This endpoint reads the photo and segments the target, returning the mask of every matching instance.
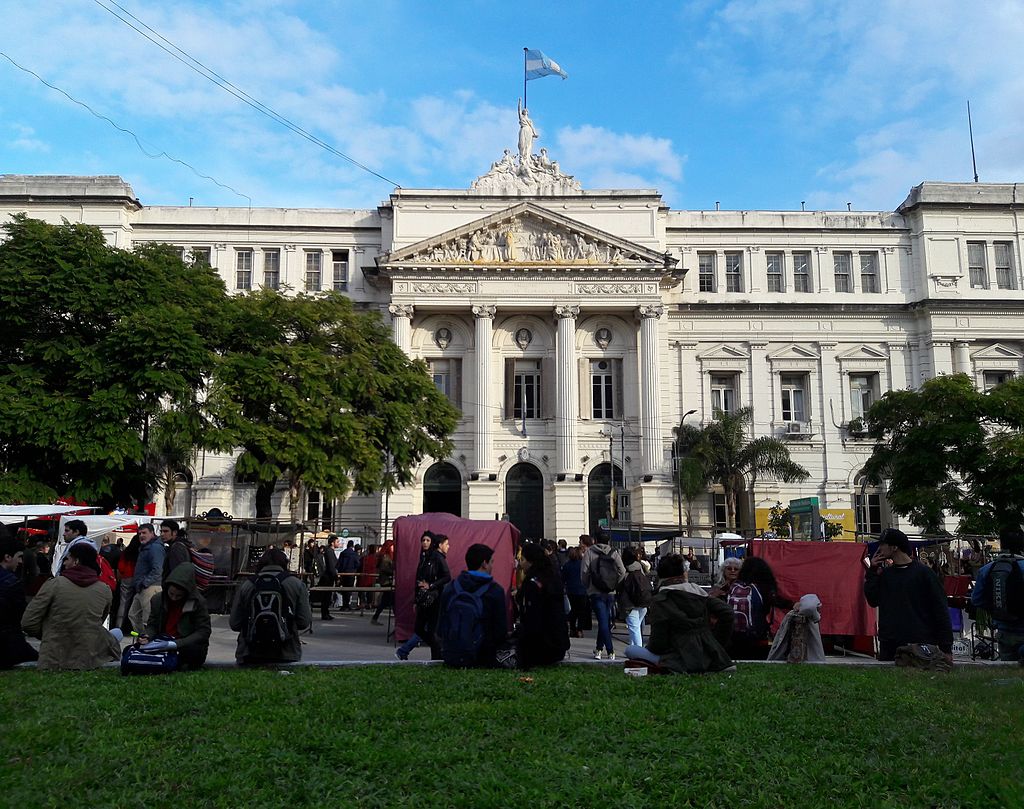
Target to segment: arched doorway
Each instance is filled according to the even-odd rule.
[[[544,536],[544,510],[543,477],[540,471],[530,463],[518,463],[510,469],[505,479],[505,510],[511,523],[518,528],[524,539],[538,539]]]
[[[457,516],[461,516],[462,495],[462,482],[460,473],[454,465],[446,462],[439,462],[430,467],[424,475],[422,512],[427,513],[447,513]]]
[[[617,488],[621,488],[623,481],[621,469],[617,466],[613,467],[611,463],[602,463],[595,467],[588,476],[588,518],[589,534],[594,535],[599,529],[600,521],[607,517],[609,509],[609,497],[612,486],[612,472],[614,468],[614,481]]]

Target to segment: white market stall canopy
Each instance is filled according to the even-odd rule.
[[[91,510],[89,506],[70,505],[35,504],[37,505],[0,505],[0,524],[15,524],[30,520]]]

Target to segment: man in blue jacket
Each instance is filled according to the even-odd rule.
[[[980,569],[970,598],[974,605],[992,613],[993,567],[1000,562],[1010,561],[1016,564],[1024,577],[1024,533],[1019,528],[1003,529],[1000,535],[1001,552],[1000,557]],[[1016,615],[992,615],[994,628],[996,628],[1000,659],[1006,661],[1019,661],[1024,665],[1024,610]]]
[[[489,668],[497,665],[496,657],[498,650],[506,645],[508,631],[505,590],[492,578],[493,562],[493,549],[483,544],[472,544],[465,555],[466,568],[456,580],[446,585],[442,593],[438,625],[443,657],[447,665],[464,668]],[[480,612],[476,614],[473,596],[479,593]]]
[[[162,591],[162,579],[166,549],[163,543],[157,537],[152,523],[146,523],[139,526],[138,534],[141,545],[134,573],[133,584],[136,593],[130,611],[129,616],[133,629],[142,634],[150,618],[151,600]]]

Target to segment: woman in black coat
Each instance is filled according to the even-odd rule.
[[[524,580],[517,594],[520,618],[517,634],[516,647],[518,666],[523,669],[554,664],[562,660],[570,645],[565,603],[565,590],[559,573],[552,559],[538,544],[526,543],[522,549]]]
[[[410,652],[424,641],[431,646],[431,659],[441,659],[440,643],[436,636],[436,631],[441,602],[441,595],[444,588],[451,580],[451,576],[446,559],[449,543],[448,537],[440,534],[430,534],[430,548],[422,555],[416,574],[417,587],[415,597],[415,612],[416,616],[414,634],[401,646],[396,650],[395,655],[400,660],[406,660]]]

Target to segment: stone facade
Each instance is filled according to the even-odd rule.
[[[507,156],[467,190],[397,190],[375,210],[261,209],[144,206],[118,177],[0,177],[0,216],[21,212],[55,223],[63,219],[97,225],[114,246],[163,241],[210,260],[232,291],[275,285],[297,290],[339,289],[392,321],[395,340],[405,351],[428,362],[436,382],[464,413],[451,457],[422,463],[413,485],[384,498],[353,497],[332,507],[307,492],[306,515],[373,536],[398,515],[436,509],[489,520],[507,513],[527,533],[572,540],[605,514],[613,468],[622,498],[620,516],[644,524],[676,525],[671,452],[674,429],[689,410],[690,423],[709,420],[717,407],[753,406],[753,434],[783,437],[812,477],[798,486],[760,480],[741,513],[744,524],[764,526],[768,509],[777,501],[817,495],[824,514],[853,532],[889,524],[883,493],[863,488],[858,478],[871,446],[858,429],[864,409],[886,391],[912,387],[940,373],[967,372],[983,387],[1024,371],[1024,280],[1021,276],[1021,227],[1016,185],[923,183],[893,212],[669,211],[654,190],[583,190],[544,155],[525,173]],[[234,479],[233,458],[202,453],[181,484],[195,513],[216,507],[240,517],[252,513],[254,492]],[[691,505],[693,522],[710,527],[721,520],[723,508],[711,493]]]

